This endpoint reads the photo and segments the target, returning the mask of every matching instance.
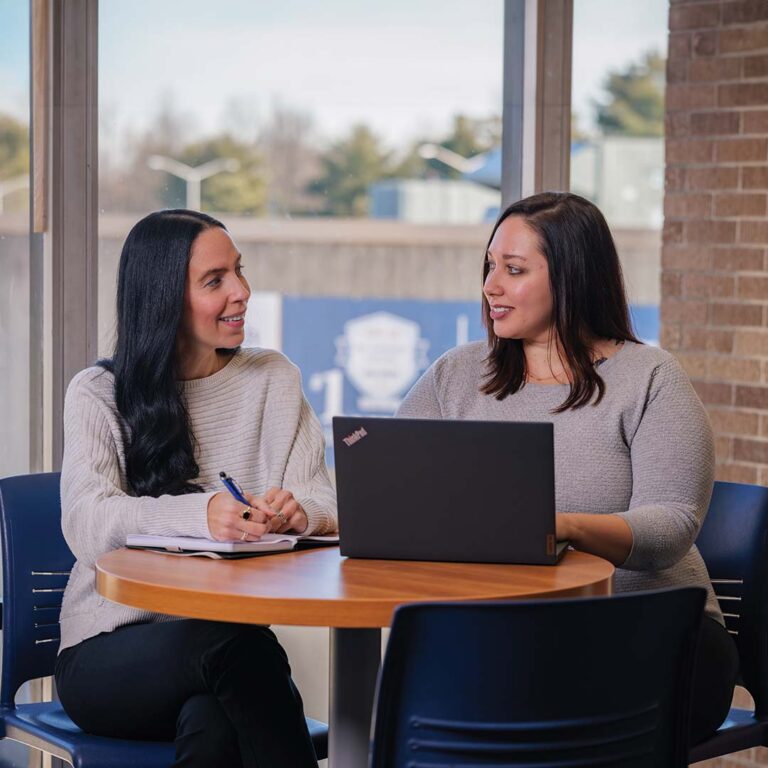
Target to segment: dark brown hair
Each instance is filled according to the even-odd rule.
[[[584,406],[597,394],[594,404],[600,403],[606,388],[591,359],[590,342],[596,339],[639,342],[632,330],[620,263],[612,236],[604,217],[595,205],[580,196],[569,193],[545,192],[515,202],[502,212],[490,235],[487,251],[499,226],[510,216],[520,216],[538,238],[541,250],[547,261],[553,305],[552,326],[562,348],[572,379],[569,396],[553,413]],[[501,400],[523,388],[526,376],[526,364],[522,340],[501,338],[494,334],[488,301],[483,297],[483,321],[488,333],[490,371],[481,391]],[[484,256],[483,279],[485,283],[489,267]]]

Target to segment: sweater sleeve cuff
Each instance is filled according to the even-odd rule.
[[[624,562],[620,564],[619,568],[630,570],[646,570],[653,567],[653,562],[644,551],[642,543],[652,537],[654,529],[648,518],[647,510],[638,507],[638,509],[617,513],[629,526],[632,533],[632,545],[629,554]]]
[[[337,522],[328,512],[324,506],[313,499],[310,498],[296,499],[304,510],[308,520],[308,524],[306,529],[302,535],[320,535],[337,532]]]
[[[161,497],[163,503],[157,503],[161,499],[152,499],[143,504],[138,519],[139,533],[168,536],[187,536],[201,538],[211,538],[207,517],[208,504],[215,492],[189,494],[178,496],[169,496]]]

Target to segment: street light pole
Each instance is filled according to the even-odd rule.
[[[201,181],[224,171],[235,172],[241,167],[239,161],[233,158],[221,158],[213,160],[196,167],[189,166],[174,159],[165,156],[153,155],[146,160],[151,169],[164,171],[184,180],[186,184],[186,208],[192,210],[200,210],[201,202]]]

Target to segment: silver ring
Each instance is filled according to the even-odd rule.
[[[248,534],[247,535],[247,531],[243,531],[241,536],[240,539],[241,541],[245,541]]]
[[[248,520],[249,520],[252,514],[252,508],[248,505],[243,511],[241,515],[242,519],[247,521]]]
[[[287,519],[282,510],[276,512],[276,516],[278,517],[281,522],[282,525],[285,525],[287,523]]]

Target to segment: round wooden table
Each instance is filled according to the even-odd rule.
[[[367,764],[370,717],[380,656],[380,628],[389,626],[394,610],[401,604],[424,601],[521,599],[610,594],[614,567],[605,560],[570,550],[558,566],[535,566],[352,559],[342,558],[336,546],[236,560],[213,560],[196,557],[178,557],[122,548],[102,556],[97,563],[97,590],[110,600],[146,610],[187,617],[245,623],[327,626],[331,628],[331,680],[329,753],[331,768],[358,768]]]

